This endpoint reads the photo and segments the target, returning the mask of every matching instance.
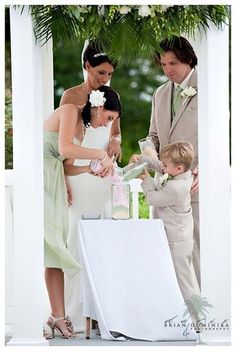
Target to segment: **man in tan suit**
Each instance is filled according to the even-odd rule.
[[[199,211],[198,188],[198,125],[197,102],[197,72],[195,68],[197,64],[197,58],[191,45],[184,37],[174,37],[168,40],[164,40],[160,45],[163,51],[161,54],[157,53],[157,59],[169,81],[160,87],[154,92],[152,104],[152,111],[150,124],[149,135],[154,143],[158,153],[169,143],[182,140],[190,142],[193,146],[195,156],[191,166],[191,170],[195,177],[191,190],[192,197],[191,202],[194,221],[194,236],[193,263],[199,286],[200,288],[200,250],[199,227]],[[158,216],[154,207],[153,213],[154,219]]]
[[[194,295],[200,295],[200,291],[196,277],[192,261],[193,239],[193,220],[191,204],[191,196],[190,192],[193,181],[193,176],[190,168],[194,155],[193,147],[189,142],[183,141],[169,143],[162,150],[160,154],[161,166],[159,161],[154,160],[144,155],[142,157],[148,164],[148,166],[157,170],[158,177],[156,182],[150,177],[147,171],[140,177],[144,180],[141,185],[143,189],[146,200],[149,205],[155,206],[157,217],[163,220],[170,249],[179,286],[185,301],[192,299]],[[197,310],[191,316],[194,323],[198,320]],[[199,328],[195,327],[196,331]]]

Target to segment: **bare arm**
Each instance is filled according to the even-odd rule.
[[[74,159],[67,159],[63,161],[64,171],[65,177],[65,181],[67,192],[67,199],[69,207],[72,204],[73,198],[71,187],[67,176],[71,176],[81,174],[90,171],[89,166],[75,166],[73,165],[74,161]]]
[[[106,158],[106,152],[103,150],[88,148],[80,146],[73,144],[73,141],[75,134],[78,117],[78,109],[73,104],[68,104],[63,106],[60,112],[60,115],[58,143],[60,155],[65,158],[92,159],[98,159],[103,160],[104,167],[108,167],[112,165],[112,160],[107,156]]]
[[[63,163],[64,168],[64,172],[66,176],[71,176],[78,175],[84,173],[90,172],[90,168],[89,165],[85,166],[78,166],[74,165],[74,159],[66,159]]]
[[[120,122],[120,118],[118,118],[114,120],[111,127],[110,138],[108,146],[108,155],[111,157],[115,156],[115,160],[119,158],[120,161],[121,157],[121,146],[120,148],[121,142],[121,135]]]
[[[86,102],[86,97],[82,103],[79,102],[78,96],[80,95],[80,91],[76,93],[76,92],[75,88],[71,88],[66,90],[65,90],[61,98],[60,102],[60,106],[67,104],[73,104],[77,106],[82,105]],[[82,93],[81,94],[82,96]]]

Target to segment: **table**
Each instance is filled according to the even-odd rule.
[[[197,336],[193,330],[189,330],[186,338],[186,326],[179,325],[186,308],[177,281],[162,220],[155,219],[151,220],[109,220],[79,220],[79,249],[82,267],[81,274],[81,299],[83,316],[97,320],[101,334],[101,338],[110,340],[115,339],[111,330],[131,338],[152,341],[175,340],[196,340]],[[121,337],[119,341],[125,339]]]

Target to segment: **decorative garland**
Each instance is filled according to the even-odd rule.
[[[62,46],[69,41],[80,42],[86,39],[96,39],[102,51],[106,51],[113,59],[127,62],[138,56],[151,56],[154,50],[160,50],[159,44],[162,39],[171,37],[173,35],[183,35],[194,36],[197,30],[205,31],[211,22],[219,29],[229,21],[230,9],[229,5],[172,5],[167,6],[161,5],[144,5],[136,6],[100,5],[78,6],[72,5],[64,6],[54,5],[48,6],[34,5],[30,7],[31,13],[35,22],[35,32],[36,40],[45,44],[52,36],[54,43],[54,47]]]

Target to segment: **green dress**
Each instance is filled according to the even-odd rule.
[[[66,273],[72,276],[79,271],[80,267],[79,263],[72,257],[67,248],[68,216],[68,212],[67,193],[65,183],[63,164],[63,160],[60,155],[58,149],[58,132],[55,132],[44,130],[44,262],[46,267],[66,269]]]

